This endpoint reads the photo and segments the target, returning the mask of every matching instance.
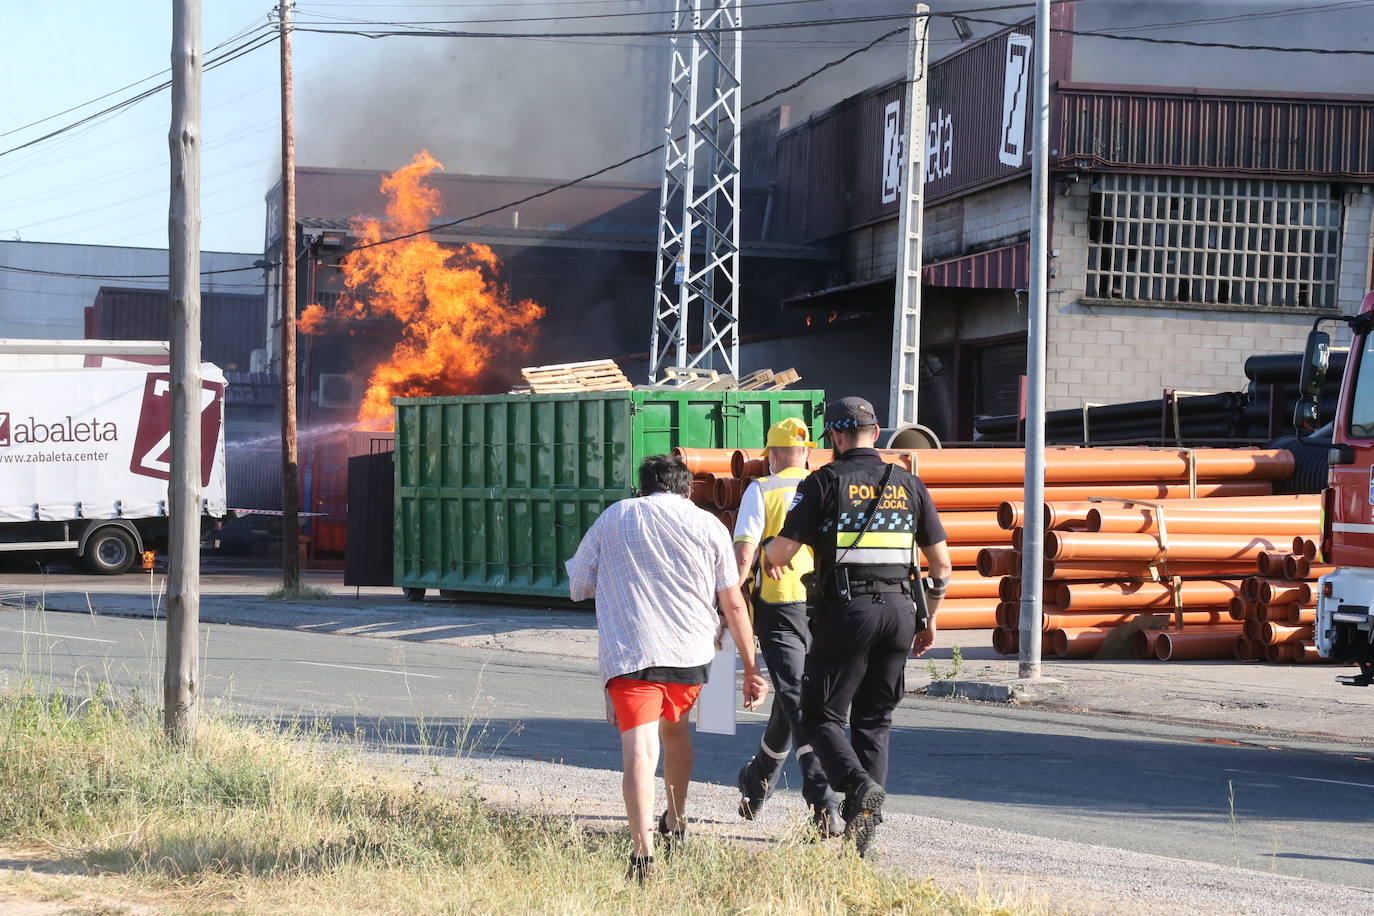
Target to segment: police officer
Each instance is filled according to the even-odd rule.
[[[793,737],[800,734],[800,696],[804,661],[810,638],[806,587],[801,577],[813,570],[811,549],[803,547],[791,561],[791,569],[779,580],[760,575],[753,569],[760,548],[779,532],[795,498],[797,487],[808,475],[806,464],[810,443],[807,423],[793,417],[774,424],[767,433],[765,452],[771,474],[753,482],[743,494],[734,536],[734,547],[742,578],[752,579],[751,594],[755,629],[774,689],[774,703],[757,752],[740,770],[737,782],[741,795],[739,814],[750,821],[756,817],[777,785],[790,748],[794,747],[802,777],[802,794],[810,810],[813,827],[822,838],[840,834],[839,802],[816,755],[805,741]]]
[[[874,447],[879,427],[871,403],[852,396],[827,404],[823,428],[837,459],[817,470],[798,486],[796,501],[779,533],[766,548],[765,568],[769,577],[779,578],[804,544],[815,551],[817,608],[802,686],[802,726],[833,787],[845,794],[842,809],[846,833],[862,856],[870,847],[882,818],[892,712],[904,694],[904,667],[910,652],[920,656],[931,646],[936,633],[934,612],[945,591],[951,567],[943,529],[922,481],[901,468],[886,464]],[[922,582],[916,567],[915,547],[925,555],[929,577]],[[851,726],[852,738],[845,736],[846,719]]]

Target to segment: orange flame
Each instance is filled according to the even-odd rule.
[[[448,249],[424,234],[386,245],[363,247],[370,243],[427,229],[443,209],[438,190],[424,183],[427,176],[443,166],[426,151],[420,151],[410,163],[384,178],[380,187],[387,199],[385,218],[355,218],[351,224],[360,246],[341,262],[345,291],[328,317],[329,323],[346,323],[376,317],[391,316],[403,323],[403,336],[390,357],[372,371],[359,415],[359,425],[371,429],[392,428],[391,398],[480,392],[493,357],[502,352],[527,352],[544,309],[532,300],[513,302],[500,276],[501,262],[488,246],[473,243]],[[324,324],[326,312],[313,304],[301,315],[300,326],[317,330]]]
[[[327,322],[327,313],[321,305],[315,303],[307,305],[306,309],[302,311],[297,320],[297,328],[300,333],[315,335],[323,333]]]

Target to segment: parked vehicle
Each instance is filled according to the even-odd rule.
[[[1317,650],[1323,657],[1359,664],[1360,674],[1337,678],[1352,687],[1374,685],[1374,332],[1374,291],[1365,296],[1359,314],[1318,319],[1308,338],[1299,387],[1302,398],[1293,418],[1304,443],[1328,447],[1329,482],[1323,496],[1323,518],[1320,557],[1337,568],[1319,580],[1315,634]],[[1335,419],[1327,431],[1312,435],[1318,424],[1320,390],[1330,364],[1331,336],[1320,329],[1321,322],[1337,320],[1346,323],[1353,331],[1349,358],[1346,362]]]
[[[116,367],[12,368],[13,362],[0,370],[0,551],[76,557],[92,573],[115,575],[131,569],[145,551],[166,547],[171,428],[170,372],[166,366],[123,361]],[[202,518],[207,529],[226,513],[224,418],[225,377],[215,365],[202,364],[201,445]]]

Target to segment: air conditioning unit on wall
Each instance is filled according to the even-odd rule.
[[[317,389],[318,405],[323,408],[352,408],[358,405],[357,399],[355,395],[353,379],[349,375],[328,373],[319,375]]]

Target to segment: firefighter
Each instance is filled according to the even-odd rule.
[[[805,545],[815,552],[816,610],[802,684],[802,729],[834,788],[843,793],[844,834],[863,856],[870,848],[882,819],[892,712],[904,694],[904,668],[909,654],[921,655],[932,645],[936,632],[934,613],[945,592],[952,569],[942,527],[925,486],[914,474],[884,462],[874,447],[879,428],[871,403],[849,396],[826,405],[823,428],[837,459],[814,472],[798,486],[795,502],[778,535],[766,546],[765,568],[769,577],[781,581]],[[927,561],[928,578],[921,580],[915,551],[918,546]],[[853,736],[845,736],[846,720]]]
[[[838,800],[809,744],[799,739],[801,678],[810,635],[805,585],[800,578],[813,568],[810,548],[802,548],[792,560],[791,568],[778,580],[753,572],[760,548],[778,533],[795,497],[797,487],[807,476],[807,451],[816,444],[808,441],[809,429],[804,421],[790,417],[773,425],[767,433],[765,452],[771,474],[752,483],[743,495],[734,535],[734,547],[742,578],[749,583],[756,635],[776,694],[757,753],[740,769],[737,782],[741,795],[738,812],[745,819],[754,820],[774,790],[789,752],[794,746],[802,776],[802,792],[818,835],[824,838],[840,834]]]

